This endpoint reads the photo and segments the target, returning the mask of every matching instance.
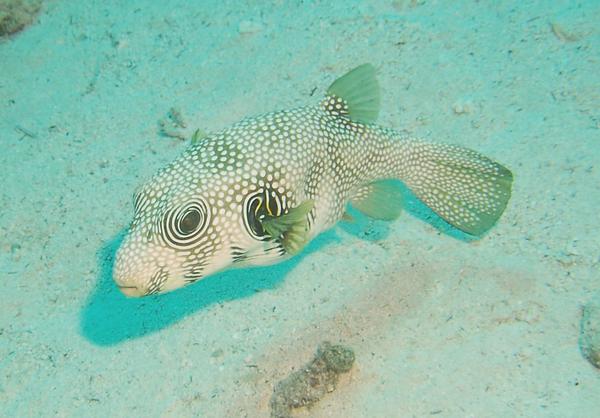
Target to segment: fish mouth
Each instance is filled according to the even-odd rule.
[[[134,298],[141,297],[146,295],[146,292],[136,286],[131,286],[121,285],[117,284],[117,286],[124,295],[128,297]]]

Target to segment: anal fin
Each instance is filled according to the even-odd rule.
[[[403,199],[401,186],[396,180],[379,180],[359,187],[350,201],[352,206],[367,216],[376,219],[389,221],[397,219],[401,214],[403,206]]]

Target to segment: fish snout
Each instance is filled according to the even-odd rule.
[[[113,269],[113,279],[121,292],[128,297],[138,297],[166,293],[187,285],[203,277],[205,272],[203,266],[206,261],[203,262],[201,267],[183,267],[187,260],[187,253],[176,252],[172,249],[145,243],[135,235],[126,239],[116,253],[115,262]]]
[[[155,269],[154,270],[152,259],[134,257],[129,254],[127,247],[121,247],[117,253],[116,260],[113,270],[113,280],[121,292],[128,297],[141,297],[149,294],[150,279]]]
[[[141,297],[147,295],[148,291],[147,287],[142,284],[139,280],[136,280],[134,276],[123,275],[118,271],[113,272],[113,278],[115,283],[119,289],[125,296],[130,297]]]
[[[153,294],[162,293],[167,282],[173,274],[177,272],[177,267],[182,262],[173,251],[151,242],[146,242],[141,234],[131,232],[125,238],[115,255],[115,261],[113,267],[113,280],[121,292],[128,297],[137,298]]]
[[[132,285],[121,285],[117,283],[117,286],[119,289],[125,296],[133,298],[141,297],[147,295],[147,290],[144,289],[138,286]]]
[[[117,253],[117,258],[113,273],[113,278],[115,283],[119,289],[125,296],[135,298],[167,292],[176,288],[183,286],[185,282],[179,279],[181,275],[177,266],[176,259],[170,266],[163,263],[158,263],[157,260],[150,258],[141,258],[135,262],[127,262],[129,258],[121,257]]]

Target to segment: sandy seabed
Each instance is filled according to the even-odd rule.
[[[194,417],[268,417],[274,385],[311,359],[321,341],[344,344],[355,351],[354,367],[339,377],[336,389],[310,408],[293,412],[301,417],[600,417],[600,372],[581,355],[580,342],[582,306],[600,299],[599,203],[600,199],[600,7],[599,1],[448,1],[434,0],[363,2],[137,1],[48,1],[32,25],[0,42],[0,415],[8,417]],[[512,200],[497,226],[481,240],[468,240],[429,215],[418,202],[408,199],[405,215],[391,224],[362,218],[324,233],[296,258],[276,266],[225,272],[163,297],[127,300],[110,281],[114,252],[132,215],[131,195],[137,186],[184,149],[185,142],[160,135],[158,122],[174,107],[189,124],[211,133],[243,117],[314,102],[335,78],[363,61],[375,64],[384,93],[380,123],[429,140],[455,143],[478,150],[510,167],[515,176]]]

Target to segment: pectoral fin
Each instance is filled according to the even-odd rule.
[[[300,252],[308,242],[309,233],[307,216],[314,206],[314,200],[306,200],[296,207],[291,209],[286,213],[279,216],[267,216],[261,220],[262,226],[264,230],[272,239],[279,240],[282,246],[287,253],[294,255]]]

